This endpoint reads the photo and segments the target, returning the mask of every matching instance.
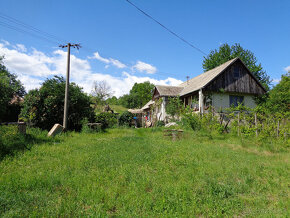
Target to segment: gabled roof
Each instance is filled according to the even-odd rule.
[[[219,66],[203,73],[193,78],[188,81],[181,84],[179,85],[185,88],[181,91],[180,96],[182,96],[198,90],[204,87],[220,74],[228,67],[238,59],[240,58],[235,58],[231,60],[230,60]]]
[[[240,58],[237,57],[222,64],[191,79],[183,83],[182,83],[178,86],[169,86],[157,85],[155,86],[161,97],[162,96],[183,96],[196,91],[205,87],[206,86],[218,76],[221,74],[229,67],[238,60],[240,61],[247,70],[248,72],[253,78],[262,88],[266,93],[266,89],[263,86],[258,80],[250,71]]]
[[[179,86],[167,86],[161,85],[157,85],[155,86],[161,97],[162,96],[178,96],[180,93],[184,88],[185,87]]]

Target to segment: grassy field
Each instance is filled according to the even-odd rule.
[[[271,145],[263,146],[251,140],[233,138],[229,136],[217,136],[206,133],[185,132],[182,139],[175,141],[164,137],[161,129],[112,129],[105,133],[88,134],[68,133],[49,142],[44,142],[34,145],[30,150],[12,157],[7,157],[0,162],[0,217],[25,216],[41,217],[54,216],[70,217],[75,216],[110,216],[133,217],[137,216],[150,217],[210,216],[247,216],[286,217],[290,215],[289,210],[289,153],[287,149],[274,149]]]

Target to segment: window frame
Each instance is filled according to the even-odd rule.
[[[236,107],[240,104],[244,105],[244,100],[245,100],[244,96],[240,95],[229,95],[229,103],[230,107],[232,106]]]
[[[238,66],[234,66],[233,72],[233,76],[235,80],[236,79],[240,78],[240,67]]]

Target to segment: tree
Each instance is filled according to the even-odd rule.
[[[19,105],[11,105],[10,103],[13,97],[23,97],[26,92],[25,91],[24,87],[20,81],[18,80],[16,75],[9,72],[7,68],[5,66],[3,62],[4,57],[0,57],[0,122],[4,120],[7,121],[13,121],[17,120],[17,117],[10,117],[11,113],[10,112],[15,110],[17,111],[21,110]]]
[[[212,50],[208,56],[204,58],[202,66],[203,66],[204,71],[207,71],[212,69],[234,58],[239,57],[254,75],[263,85],[266,89],[269,89],[270,82],[271,84],[270,78],[263,69],[261,65],[261,63],[257,63],[257,59],[252,52],[241,47],[241,45],[237,43],[231,46],[226,43],[220,46],[219,49]]]
[[[154,86],[154,84],[153,84],[148,81],[141,83],[135,83],[131,90],[130,90],[129,94],[124,95],[121,97],[119,99],[120,105],[121,103],[124,107],[131,108],[140,108],[146,104],[152,97]]]
[[[269,96],[265,105],[267,109],[268,110],[272,112],[289,112],[290,110],[290,72],[289,72],[284,75],[282,75],[281,80],[269,93]]]
[[[104,103],[107,98],[111,97],[113,93],[109,84],[105,81],[95,81],[93,86],[92,93],[92,97],[93,95],[96,99],[96,102],[100,104]]]
[[[21,116],[26,120],[30,122],[36,126],[40,128],[49,130],[55,123],[62,123],[63,119],[64,107],[65,81],[63,77],[55,76],[53,78],[45,80],[40,88],[29,91],[29,92],[25,97],[23,108],[21,111]],[[68,129],[73,130],[80,130],[81,126],[81,121],[86,118],[91,122],[94,121],[94,115],[93,110],[90,106],[90,98],[83,92],[81,88],[74,83],[70,83],[69,88],[69,98],[68,121]]]
[[[118,105],[119,103],[119,101],[117,97],[115,96],[111,96],[113,97],[108,98],[106,101],[107,104],[112,105]]]

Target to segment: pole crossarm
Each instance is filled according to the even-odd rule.
[[[69,43],[65,45],[59,45],[59,47],[64,48],[68,47],[69,46],[75,48],[79,50],[82,46],[81,47],[80,43],[76,44],[71,44]]]

